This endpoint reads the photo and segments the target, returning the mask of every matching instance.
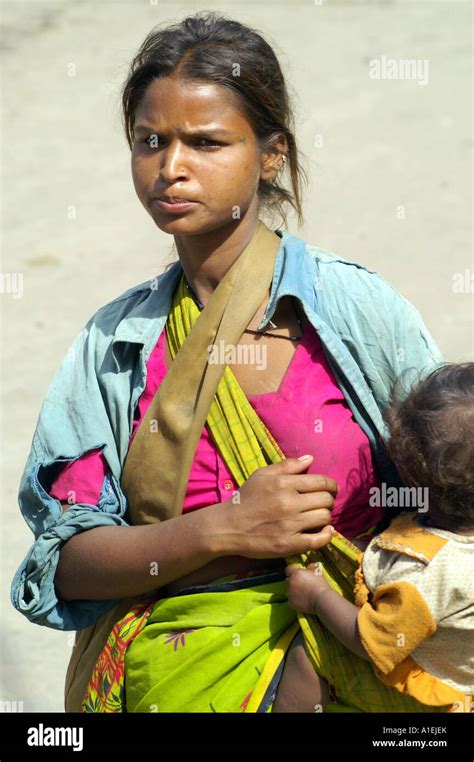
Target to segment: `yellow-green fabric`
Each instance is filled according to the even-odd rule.
[[[256,469],[281,461],[285,457],[278,444],[268,429],[259,417],[243,392],[229,366],[226,366],[220,380],[206,420],[206,425],[229,470],[240,487]],[[173,359],[179,348],[200,314],[197,306],[186,290],[183,277],[179,282],[174,297],[173,306],[166,324],[166,334]]]
[[[125,672],[127,712],[235,712],[244,711],[246,703],[264,667],[280,638],[296,620],[296,612],[288,606],[284,580],[233,591],[200,593],[167,598],[155,604],[144,628],[128,648],[125,658]]]

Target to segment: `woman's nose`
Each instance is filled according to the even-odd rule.
[[[178,142],[172,142],[160,154],[161,164],[160,173],[165,180],[170,184],[180,178],[184,178],[187,176],[186,163],[186,147]]]

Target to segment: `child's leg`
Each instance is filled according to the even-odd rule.
[[[294,639],[289,651],[271,712],[320,712],[329,699],[329,690],[326,681],[316,673],[306,653],[303,634],[300,632]]]

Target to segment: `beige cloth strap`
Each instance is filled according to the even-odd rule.
[[[281,239],[260,220],[252,239],[218,284],[181,347],[149,406],[128,451],[121,478],[121,486],[126,497],[131,524],[143,524],[171,518],[181,514],[190,472],[196,448],[219,382],[225,369],[225,363],[208,363],[208,346],[213,345],[236,345],[261,304],[272,281],[275,260]]]
[[[125,493],[131,524],[145,524],[180,516],[194,454],[225,364],[208,364],[208,345],[237,344],[244,330],[261,304],[272,280],[276,256],[281,242],[280,237],[259,220],[253,237],[215,289],[179,351],[149,406],[130,446],[122,472],[121,483]],[[150,593],[123,600],[94,624],[76,633],[75,643],[67,671],[65,683],[65,712],[81,712],[82,699],[97,660],[115,623],[135,604],[148,597]],[[151,420],[158,420],[157,432],[150,425]]]

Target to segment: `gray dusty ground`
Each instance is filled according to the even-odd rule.
[[[70,652],[70,634],[33,626],[12,608],[9,599],[10,580],[33,539],[19,512],[16,494],[42,400],[54,373],[70,343],[96,309],[132,285],[157,274],[170,253],[172,241],[156,228],[135,197],[129,170],[129,153],[119,123],[118,92],[130,59],[147,32],[157,23],[174,21],[195,10],[214,9],[258,27],[276,48],[294,94],[299,139],[311,180],[305,198],[306,225],[300,231],[291,217],[288,230],[322,247],[376,269],[416,305],[448,360],[471,360],[473,352],[472,293],[467,284],[473,273],[471,213],[471,4],[467,2],[309,2],[214,3],[86,2],[3,2],[2,151],[2,272],[23,275],[23,295],[19,299],[4,286],[1,298],[3,325],[2,361],[2,631],[0,700],[21,700],[25,711],[63,711],[63,679]],[[405,79],[370,79],[369,61],[386,59],[418,59],[429,63],[428,83]],[[452,289],[457,272],[467,281],[459,294]],[[68,76],[69,64],[75,64],[76,76]]]

